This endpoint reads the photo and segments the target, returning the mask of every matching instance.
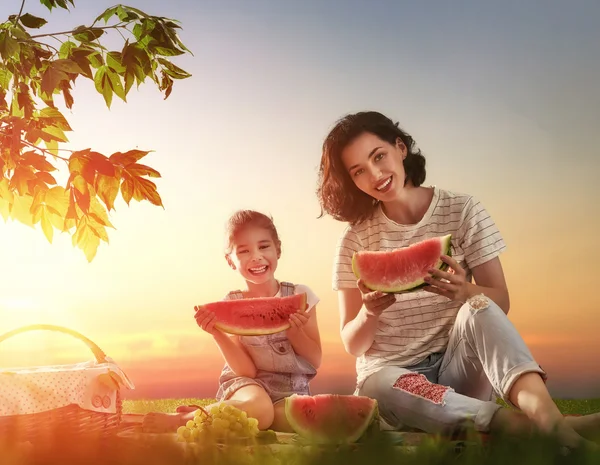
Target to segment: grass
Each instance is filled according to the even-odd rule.
[[[461,465],[516,465],[520,464],[587,465],[600,464],[600,453],[581,450],[566,454],[552,438],[537,436],[519,438],[496,435],[485,441],[475,434],[460,442],[428,435],[417,447],[395,447],[390,434],[380,433],[363,439],[360,443],[347,446],[281,446],[274,448],[256,446],[252,447],[187,444],[177,443],[170,439],[137,440],[120,438],[97,440],[92,439],[70,438],[55,441],[46,448],[36,449],[30,453],[8,442],[3,445],[0,437],[0,465],[133,465],[224,465],[228,464],[251,465],[366,465],[371,462],[380,465],[440,465],[444,464]],[[190,404],[203,405],[211,403],[214,399],[186,399],[140,400],[128,400],[124,402],[124,413],[146,413],[151,411],[174,412],[177,406]],[[600,411],[600,399],[580,400],[560,400],[555,401],[564,414],[586,414]]]
[[[158,412],[174,412],[179,405],[198,405],[203,406],[216,401],[212,399],[186,398],[180,399],[139,400],[125,400],[123,404],[123,409],[124,413],[143,414],[153,411]],[[597,412],[600,412],[600,398],[595,399],[554,399],[561,412],[568,415],[584,415]],[[508,407],[505,403],[499,400],[498,403]]]
[[[181,398],[177,399],[167,399],[145,400],[123,400],[123,413],[130,414],[145,414],[151,412],[160,412],[171,413],[175,412],[177,407],[181,405],[196,405],[205,406],[215,401],[215,399],[182,398]]]

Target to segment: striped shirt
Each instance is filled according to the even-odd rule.
[[[399,224],[387,218],[379,205],[372,218],[357,225],[346,227],[338,242],[333,273],[333,290],[357,288],[356,278],[352,271],[351,261],[353,253],[360,250],[387,251],[408,246],[424,239],[452,234],[451,247],[452,256],[467,273],[466,280],[471,280],[473,268],[494,258],[507,248],[494,222],[481,203],[471,196],[440,189],[434,186],[434,195],[428,210],[418,223],[409,225]],[[385,366],[411,367],[433,353],[445,351],[449,340],[449,332],[462,304],[423,290],[410,293],[396,295],[396,302],[380,315],[374,341],[368,351],[357,359],[356,364],[358,388],[367,377]]]

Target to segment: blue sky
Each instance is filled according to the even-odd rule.
[[[509,247],[503,262],[512,297],[511,320],[533,345],[534,354],[557,373],[549,382],[557,394],[585,395],[600,386],[597,369],[586,373],[563,354],[580,353],[583,368],[598,363],[585,347],[595,347],[600,297],[595,291],[600,253],[592,245],[600,224],[597,133],[600,126],[600,3],[593,1],[416,2],[400,1],[241,1],[132,0],[127,3],[154,14],[182,20],[181,38],[195,54],[175,58],[175,63],[194,74],[192,78],[178,83],[166,102],[150,83],[130,92],[127,105],[116,100],[109,111],[89,81],[77,81],[74,110],[66,113],[74,130],[67,148],[91,147],[106,154],[135,147],[154,150],[146,162],[163,173],[158,185],[166,210],[145,204],[117,205],[110,246],[101,246],[92,265],[62,236],[49,246],[41,232],[15,223],[0,226],[0,254],[14,271],[0,282],[0,320],[10,326],[43,320],[71,326],[100,341],[119,359],[134,363],[126,347],[150,347],[138,357],[177,356],[180,343],[216,357],[208,377],[218,376],[218,354],[211,340],[191,324],[191,306],[203,301],[220,299],[229,289],[242,285],[222,260],[223,226],[228,215],[237,208],[254,208],[273,214],[282,237],[285,255],[280,265],[281,278],[308,284],[321,297],[320,322],[331,356],[325,355],[324,372],[342,365],[352,382],[353,359],[342,354],[335,292],[331,291],[331,271],[335,243],[344,225],[328,218],[317,220],[316,175],[322,140],[337,118],[348,113],[371,108],[386,113],[412,134],[428,159],[427,183],[477,196],[491,212]],[[49,12],[36,1],[27,0],[25,10],[51,20],[42,32],[68,29],[87,22],[114,2],[77,0],[72,12]],[[19,0],[4,0],[0,6],[0,19],[18,11]]]

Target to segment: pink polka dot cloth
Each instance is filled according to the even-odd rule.
[[[94,360],[77,364],[6,369],[0,369],[0,416],[6,416],[38,413],[74,404],[84,409],[97,412],[110,413],[116,413],[116,397],[117,391],[121,385],[129,389],[134,389],[134,385],[112,359],[106,356],[106,362],[100,363]]]

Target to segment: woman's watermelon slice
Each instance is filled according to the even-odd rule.
[[[361,279],[369,289],[390,293],[401,293],[414,291],[426,285],[423,279],[429,274],[427,270],[431,268],[445,270],[449,266],[440,259],[441,254],[451,256],[451,234],[443,236],[426,239],[406,247],[389,251],[360,251],[354,253],[352,261],[352,269],[357,278]]]
[[[335,444],[352,443],[361,438],[374,422],[378,422],[378,405],[376,400],[365,396],[327,394],[313,395],[315,396],[294,394],[285,399],[285,414],[289,423],[297,434],[311,442],[322,444]]]
[[[290,296],[280,297],[253,298],[226,300],[205,304],[199,307],[215,313],[215,327],[227,333],[239,335],[262,335],[271,334],[286,330],[290,327],[289,319],[290,315],[299,311],[305,311],[307,307],[307,299],[306,292]]]

